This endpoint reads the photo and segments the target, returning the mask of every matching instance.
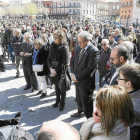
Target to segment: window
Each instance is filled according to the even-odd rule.
[[[49,7],[49,4],[47,4],[47,7]]]
[[[122,12],[123,14],[123,11]]]
[[[127,13],[127,10],[125,10],[125,13]]]
[[[113,9],[115,9],[115,5],[114,4]]]
[[[87,9],[87,13],[88,15],[88,11]]]
[[[73,14],[75,14],[75,9],[73,9]]]
[[[126,14],[124,18],[125,20],[126,18]]]
[[[130,9],[129,12],[130,14]]]
[[[85,14],[85,10],[83,10],[83,14]]]

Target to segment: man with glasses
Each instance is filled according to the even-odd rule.
[[[135,63],[131,63],[133,64],[128,64],[121,67],[119,71],[118,84],[119,85],[125,88],[129,93],[131,99],[133,103],[135,113],[136,117],[137,117],[132,125],[130,125],[130,140],[139,140],[140,136],[140,106],[140,65]]]
[[[124,65],[125,64],[129,63],[128,58],[129,60],[130,54],[130,53],[128,49],[124,46],[121,44],[119,45],[118,45],[112,49],[110,57],[110,62],[113,66],[113,67],[110,72],[106,75],[105,76],[103,79],[102,84],[102,86],[107,85],[113,85],[117,84],[117,80],[119,72],[120,67]]]
[[[78,38],[79,45],[76,49],[76,51],[72,60],[71,65],[71,80],[75,83],[76,91],[76,98],[78,109],[77,113],[72,114],[71,116],[74,117],[80,117],[83,110],[86,117],[87,118],[88,118],[92,117],[93,109],[93,100],[91,97],[95,88],[95,71],[97,64],[99,60],[99,50],[94,46],[90,43],[90,35],[87,31],[83,31],[79,33]]]
[[[27,32],[27,33],[24,34],[24,36],[25,42],[22,43],[21,48],[20,54],[22,57],[22,61],[24,76],[27,84],[25,88],[23,89],[26,90],[30,88],[31,88],[31,84],[32,85],[32,89],[31,92],[35,92],[33,91],[37,90],[37,82],[35,74],[32,69],[32,58],[33,48],[34,50],[33,42],[31,40],[31,34]]]

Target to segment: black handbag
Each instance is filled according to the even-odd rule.
[[[71,79],[69,75],[67,74],[68,66],[62,65],[62,72],[60,80],[58,84],[59,87],[62,92],[66,92],[66,91],[70,90],[71,84]]]

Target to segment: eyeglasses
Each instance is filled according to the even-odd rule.
[[[126,79],[121,79],[123,78],[118,77],[117,80],[122,80],[126,81]]]
[[[81,44],[87,41],[85,40],[84,42],[80,42],[78,41],[79,44]]]
[[[35,43],[34,46],[37,46],[38,44],[39,43]]]
[[[101,44],[102,46],[107,44]]]
[[[110,57],[109,59],[112,61],[113,61],[119,57],[115,58]]]
[[[54,40],[58,39],[58,37],[54,37],[53,36]]]

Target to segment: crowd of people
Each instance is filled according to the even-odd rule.
[[[81,140],[94,140],[98,139],[111,140],[140,140],[140,31],[139,26],[135,27],[132,23],[128,28],[125,25],[119,28],[115,25],[110,25],[109,23],[105,25],[88,21],[74,22],[76,21],[62,20],[42,20],[44,21],[34,20],[27,21],[23,20],[17,21],[3,21],[1,21],[0,45],[1,43],[0,52],[0,69],[2,72],[6,72],[5,62],[7,57],[9,62],[16,66],[16,73],[15,78],[20,78],[20,60],[22,59],[23,72],[26,83],[24,90],[26,90],[32,87],[31,92],[37,91],[37,95],[40,95],[40,99],[46,97],[48,85],[54,85],[55,89],[56,100],[52,107],[57,108],[59,105],[59,112],[65,109],[65,103],[66,93],[69,89],[68,84],[69,81],[74,83],[75,87],[77,107],[77,112],[71,115],[71,117],[80,117],[84,114],[87,119],[82,126],[79,132],[68,124],[55,120],[44,123],[38,134],[38,140]],[[99,85],[100,89],[97,92],[95,102],[92,96],[96,87],[95,78],[95,73],[99,73]],[[65,80],[63,86],[61,80]],[[95,103],[96,109],[94,107],[94,101]]]

